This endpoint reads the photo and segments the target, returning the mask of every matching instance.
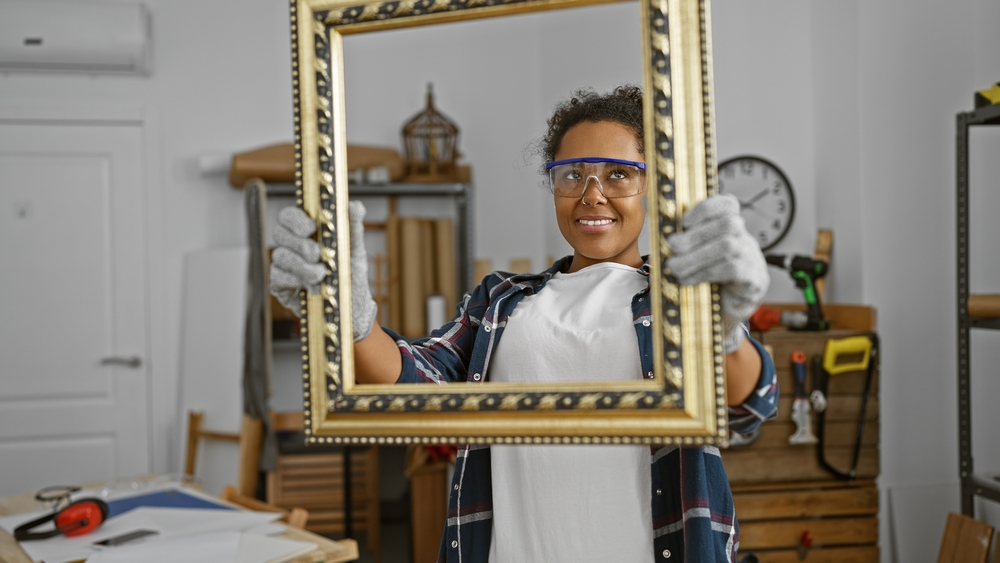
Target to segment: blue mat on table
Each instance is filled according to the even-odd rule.
[[[108,502],[109,511],[107,519],[140,507],[163,507],[232,510],[232,507],[176,489],[170,489],[133,496]]]

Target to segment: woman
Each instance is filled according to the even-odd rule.
[[[584,91],[557,107],[541,145],[560,231],[575,252],[540,274],[492,273],[460,305],[456,317],[428,338],[411,343],[374,322],[375,305],[369,294],[362,237],[363,207],[352,204],[352,260],[355,321],[355,370],[358,381],[372,383],[524,382],[618,380],[652,377],[650,314],[648,266],[639,252],[638,241],[645,217],[645,178],[641,89],[629,85],[605,95]],[[717,447],[710,446],[686,448],[609,445],[505,446],[466,447],[459,452],[439,561],[509,562],[538,561],[735,561],[739,534],[731,494]],[[668,238],[673,255],[666,263],[681,285],[708,282],[720,284],[731,430],[746,433],[776,414],[777,390],[773,366],[759,345],[746,337],[740,321],[756,309],[770,280],[758,244],[745,230],[735,198],[715,195],[696,206],[683,219],[684,230]],[[323,272],[302,262],[298,252],[277,249],[271,286],[293,305],[298,288],[318,283]],[[279,244],[299,249],[312,229],[312,222],[297,210],[282,213]]]

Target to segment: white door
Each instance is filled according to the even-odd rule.
[[[142,127],[136,124],[19,123],[0,119],[0,496],[30,492],[47,485],[81,483],[140,475],[150,470],[145,255],[146,245],[144,192],[142,178]]]

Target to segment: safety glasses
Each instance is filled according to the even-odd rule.
[[[551,162],[544,164],[548,174],[548,188],[555,196],[578,198],[582,196],[592,178],[596,180],[601,193],[607,198],[617,198],[637,195],[645,192],[645,163],[601,157],[584,157]]]

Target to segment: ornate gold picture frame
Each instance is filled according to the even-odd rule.
[[[303,393],[307,442],[364,444],[457,443],[587,443],[698,444],[726,442],[727,421],[718,294],[708,285],[678,287],[664,264],[670,250],[665,238],[676,229],[684,211],[716,190],[708,0],[640,0],[643,40],[645,147],[649,178],[648,207],[651,237],[650,267],[654,372],[652,379],[623,382],[564,384],[455,383],[446,385],[367,385],[354,382],[350,303],[350,266],[343,53],[343,35],[605,3],[591,0],[397,0],[370,2],[343,0],[292,0],[290,7],[295,125],[297,203],[319,224],[318,235],[328,273],[318,295],[301,294]]]

